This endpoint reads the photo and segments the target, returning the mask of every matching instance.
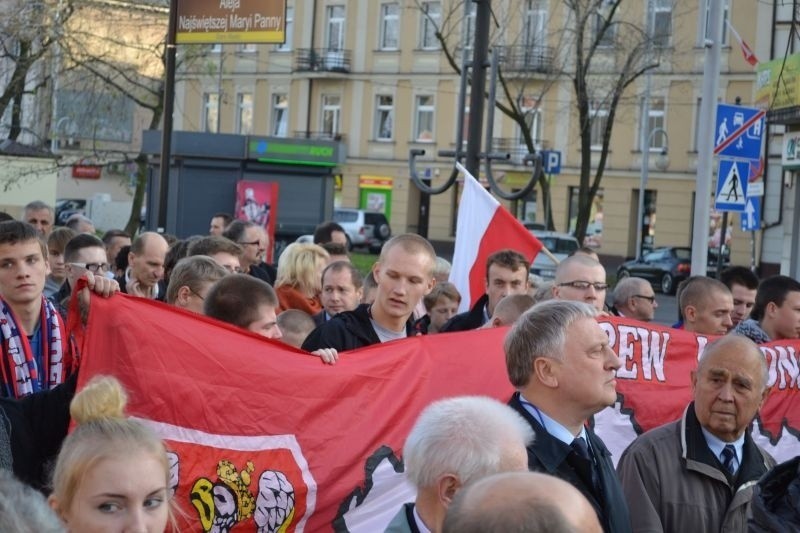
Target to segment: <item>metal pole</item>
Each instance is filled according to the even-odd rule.
[[[166,226],[171,152],[171,142],[173,126],[174,93],[175,79],[176,47],[177,9],[177,0],[170,0],[168,31],[166,40],[165,77],[163,112],[163,121],[159,181],[159,193],[157,227],[158,233],[166,233]]]
[[[650,103],[650,96],[652,81],[652,69],[649,69],[645,76],[645,87],[643,99],[641,124],[640,135],[640,148],[642,152],[642,164],[639,189],[638,200],[636,244],[636,260],[638,261],[642,259],[643,237],[644,213],[644,199],[649,173],[650,137],[648,130]],[[652,29],[651,25],[652,17],[652,0],[649,0],[647,4],[647,23],[648,55],[652,48]]]
[[[726,238],[727,234],[728,218],[728,211],[723,212],[722,222],[719,245],[718,248],[718,255],[716,269],[716,278],[719,279],[722,270],[723,262],[723,254],[725,247]]]
[[[480,158],[483,118],[485,82],[488,53],[491,12],[490,0],[473,0],[476,4],[476,15],[475,38],[473,54],[471,83],[470,108],[465,166],[472,175],[478,177],[480,170]]]
[[[714,138],[715,111],[718,93],[720,68],[720,58],[723,24],[723,15],[722,0],[709,0],[710,4],[709,20],[710,36],[705,42],[705,62],[701,107],[699,118],[697,179],[693,225],[691,275],[707,275],[710,205]]]

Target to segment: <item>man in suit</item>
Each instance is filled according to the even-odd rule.
[[[408,436],[403,451],[403,458],[408,479],[417,489],[416,502],[404,504],[384,532],[392,533],[440,532],[448,508],[456,493],[465,485],[492,474],[511,471],[524,472],[527,468],[525,448],[534,437],[531,429],[519,415],[498,401],[487,397],[465,396],[444,399],[430,404],[420,415]]]
[[[627,505],[608,450],[600,439],[585,423],[592,416],[616,401],[616,372],[620,365],[619,357],[610,349],[608,337],[596,321],[597,309],[586,303],[568,300],[551,300],[537,304],[518,319],[505,341],[506,360],[510,381],[517,391],[508,403],[527,420],[538,437],[527,447],[529,470],[555,475],[576,487],[590,502],[605,532],[624,533],[631,531]]]

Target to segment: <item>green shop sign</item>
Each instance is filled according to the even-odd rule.
[[[336,142],[299,140],[273,137],[248,137],[247,157],[262,162],[330,167],[334,167],[339,164],[340,144]]]

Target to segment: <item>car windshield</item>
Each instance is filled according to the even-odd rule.
[[[546,249],[552,253],[569,255],[570,254],[579,248],[577,241],[569,239],[564,239],[556,237],[538,237]]]
[[[385,218],[383,214],[379,213],[365,213],[365,223],[373,225],[379,225],[385,222]]]
[[[357,211],[350,211],[336,210],[334,213],[334,220],[337,222],[356,222],[358,218],[358,214]]]
[[[691,251],[690,249],[682,248],[677,248],[673,250],[675,255],[679,260],[691,260]]]

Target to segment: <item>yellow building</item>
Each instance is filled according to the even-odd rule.
[[[344,207],[384,208],[395,232],[418,231],[420,193],[409,178],[409,149],[426,149],[417,166],[435,185],[451,174],[452,161],[435,156],[437,151],[455,148],[459,82],[436,33],[440,34],[458,65],[464,37],[469,46],[475,27],[474,8],[465,13],[463,1],[382,0],[288,0],[287,41],[284,45],[211,45],[203,60],[182,66],[176,93],[175,130],[342,139],[347,147],[347,162],[340,167],[342,186],[336,202]],[[703,75],[706,1],[650,0],[659,66],[652,70],[648,120],[642,120],[646,76],[641,76],[626,89],[618,107],[604,177],[592,208],[589,243],[610,260],[636,255],[637,209],[642,158],[640,129],[667,131],[652,137],[644,235],[647,246],[687,246],[691,243],[700,99]],[[496,0],[491,45],[501,51],[502,67],[511,95],[526,114],[537,148],[561,151],[561,174],[552,177],[552,215],[557,230],[569,231],[577,214],[576,192],[580,159],[579,128],[572,82],[567,74],[572,62],[567,34],[561,31],[567,14],[558,0]],[[789,16],[757,2],[726,0],[725,18],[758,53],[775,46],[779,18]],[[500,112],[495,113],[493,149],[511,153],[511,161],[493,165],[506,190],[519,189],[532,171],[521,163],[526,151],[519,126]],[[720,100],[732,103],[739,96],[743,105],[752,104],[755,69],[745,61],[735,39],[726,25],[720,77]],[[623,3],[617,18],[627,23],[606,36],[597,52],[607,68],[600,76],[619,71],[619,51],[630,38],[630,27],[645,28],[647,2]],[[452,242],[459,193],[456,188],[431,198],[429,239]],[[751,234],[740,231],[738,216],[730,216],[732,263],[751,264]],[[535,192],[528,198],[507,205],[523,220],[541,223],[544,214]],[[778,237],[764,247],[762,262],[779,266],[781,249]],[[765,213],[778,192],[767,175]],[[597,129],[607,110],[593,102]],[[375,195],[388,190],[385,203],[375,203]],[[660,155],[668,147],[667,159]]]

